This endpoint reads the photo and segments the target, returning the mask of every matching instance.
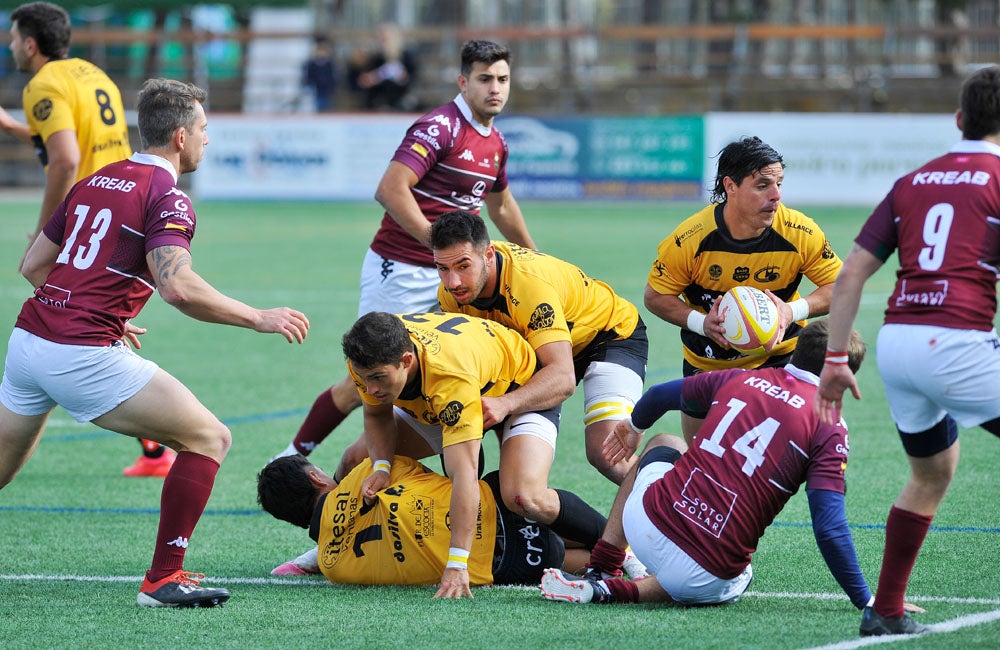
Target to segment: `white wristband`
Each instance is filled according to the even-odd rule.
[[[630,417],[627,422],[632,431],[641,436],[643,436],[647,429],[641,429],[636,426]]]
[[[706,315],[692,309],[687,316],[687,329],[705,337],[704,323],[706,319]]]
[[[445,569],[458,569],[467,570],[468,566],[468,558],[470,554],[469,550],[454,547],[450,547],[449,550],[448,560]]]
[[[391,466],[390,461],[382,459],[383,460],[375,460],[373,463],[373,472],[380,471],[390,474]]]
[[[810,308],[806,298],[801,298],[788,303],[787,303],[791,309],[792,315],[792,321],[795,322],[807,319],[810,313]]]

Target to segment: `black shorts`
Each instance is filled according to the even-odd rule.
[[[496,541],[493,565],[494,584],[500,585],[513,584],[537,585],[540,581],[544,569],[552,567],[562,567],[565,555],[565,548],[563,540],[546,526],[519,516],[507,509],[503,502],[500,491],[498,471],[492,471],[481,479],[488,484],[495,498],[498,512]]]
[[[577,384],[582,381],[584,374],[591,363],[596,362],[607,362],[622,366],[635,372],[641,379],[645,379],[646,367],[648,356],[648,339],[644,323],[640,318],[633,332],[628,338],[618,339],[615,331],[605,332],[597,336],[574,360],[574,366]]]

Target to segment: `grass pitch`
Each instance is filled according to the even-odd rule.
[[[760,543],[751,590],[737,605],[704,609],[642,606],[590,607],[545,602],[533,588],[476,588],[473,601],[432,601],[433,587],[336,587],[316,578],[274,579],[269,569],[310,546],[306,533],[262,514],[255,503],[255,474],[268,458],[287,445],[317,393],[344,375],[339,340],[356,316],[358,275],[362,257],[382,214],[373,203],[201,203],[193,253],[195,269],[222,291],[258,307],[288,305],[306,312],[313,326],[304,346],[288,345],[281,337],[192,321],[154,296],[137,322],[149,328],[141,352],[185,382],[233,431],[234,443],[188,551],[186,567],[209,575],[208,583],[228,586],[234,596],[218,610],[144,610],[135,606],[135,595],[152,553],[161,481],[123,478],[120,471],[140,452],[137,442],[74,421],[57,409],[35,455],[0,498],[0,644],[5,648],[177,647],[246,648],[294,647],[427,648],[545,647],[552,648],[660,647],[755,648],[858,647],[858,615],[827,571],[813,540],[805,495],[796,494]],[[942,625],[942,633],[905,641],[907,648],[995,648],[1000,635],[998,581],[1000,522],[996,481],[997,440],[980,429],[961,432],[963,456],[958,476],[928,536],[910,584],[908,599],[928,609],[918,620]],[[575,202],[523,204],[535,240],[543,250],[576,263],[639,305],[649,328],[651,349],[647,385],[681,376],[678,331],[641,309],[643,285],[658,242],[698,205],[680,204]],[[872,587],[877,580],[886,512],[907,477],[906,462],[890,420],[872,355],[859,375],[864,400],[845,405],[852,445],[847,511],[864,571]],[[576,491],[602,511],[609,508],[615,488],[588,466],[583,452],[580,396],[566,404],[551,484]],[[37,202],[2,202],[8,226],[0,236],[0,321],[10,328],[30,287],[15,271]],[[866,214],[864,209],[808,209],[843,257]],[[872,348],[894,275],[889,267],[870,280],[857,325]],[[355,412],[312,456],[317,463],[332,469],[342,448],[359,434],[361,417]],[[677,432],[679,420],[669,413],[656,429]],[[495,466],[497,449],[487,439],[487,461]]]

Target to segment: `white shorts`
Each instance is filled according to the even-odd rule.
[[[435,268],[423,267],[384,258],[368,248],[361,269],[360,295],[358,317],[373,311],[378,311],[396,314],[409,313],[423,313],[437,311],[439,307],[437,295],[440,279]]]
[[[900,432],[921,433],[936,424],[948,413],[963,427],[969,428],[1000,416],[1000,392],[997,388],[997,379],[1000,375],[1000,342],[995,331],[963,330],[933,326],[886,324],[880,329],[877,340],[877,362],[892,416]]]
[[[504,422],[500,445],[510,438],[521,435],[528,435],[541,439],[555,451],[558,426],[545,415],[555,413],[547,411],[543,413],[532,412],[511,416]],[[441,425],[431,425],[421,422],[402,409],[394,406],[394,413],[397,418],[403,421],[421,436],[430,446],[435,453],[439,454],[443,453]],[[516,426],[516,431],[512,431]]]
[[[9,341],[4,374],[0,389],[0,401],[12,412],[25,416],[37,416],[51,411],[58,403],[78,422],[88,422],[110,411],[140,391],[150,380],[159,368],[156,363],[138,356],[125,344],[118,342],[111,346],[91,346],[58,344],[39,337],[15,327]]]
[[[753,571],[749,564],[739,576],[728,580],[719,578],[708,572],[659,530],[648,517],[642,502],[644,494],[650,485],[655,482],[674,467],[670,462],[652,462],[638,471],[632,491],[625,504],[623,515],[623,528],[632,551],[639,560],[644,564],[674,601],[688,605],[722,604],[736,601],[745,591],[751,582]]]
[[[584,400],[584,422],[585,426],[606,420],[618,421],[628,418],[632,411],[636,402],[643,394],[643,379],[631,369],[613,362],[600,361],[589,364],[583,376]]]

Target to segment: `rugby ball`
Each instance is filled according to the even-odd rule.
[[[733,348],[745,354],[760,356],[765,355],[771,351],[777,342],[779,319],[778,307],[762,290],[746,286],[737,286],[727,291],[719,303],[718,310],[724,326],[724,336]]]

